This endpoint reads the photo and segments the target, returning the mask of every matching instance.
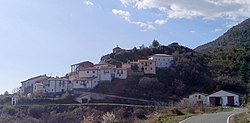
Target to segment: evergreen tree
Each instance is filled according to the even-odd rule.
[[[239,73],[238,74],[242,81],[243,80],[245,82],[247,82],[249,78],[248,79],[249,75],[249,71],[248,66],[246,62],[244,62],[240,67]]]
[[[160,43],[156,40],[155,39],[152,43],[152,47],[154,48],[158,48],[160,45]]]

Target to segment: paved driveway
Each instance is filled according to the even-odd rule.
[[[246,111],[246,109],[239,108],[235,108],[233,111],[229,112],[212,113],[210,114],[204,114],[191,117],[185,120],[180,122],[181,123],[227,123],[227,120],[230,115],[232,115],[240,113]]]

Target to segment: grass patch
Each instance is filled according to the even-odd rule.
[[[250,123],[250,112],[246,112],[238,114],[237,114],[230,118],[230,123]]]
[[[158,122],[159,123],[179,123],[179,122],[188,118],[194,115],[190,114],[186,114],[188,115],[183,115],[177,116],[179,115],[175,116],[171,116],[161,117],[160,118]]]
[[[234,110],[234,108],[230,107],[226,108],[219,108],[214,112],[211,113],[225,112],[229,112]]]
[[[230,123],[250,123],[250,105],[247,106],[248,110],[249,111],[238,114],[235,115],[230,118]]]

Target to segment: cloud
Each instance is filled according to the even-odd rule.
[[[217,28],[212,31],[213,32],[219,32],[223,31],[223,29]]]
[[[155,19],[155,24],[162,25],[166,23],[167,21],[168,20],[158,19],[156,21]]]
[[[89,0],[85,0],[87,1],[84,1],[84,4],[88,6],[93,6],[95,4],[91,1]]]
[[[205,19],[214,19],[223,17],[227,17],[229,19],[233,20],[239,17],[250,17],[250,1],[246,0],[120,0],[121,3],[125,6],[132,6],[140,10],[151,9],[157,9],[166,14],[166,18],[184,18],[189,19],[195,17],[202,17]]]
[[[132,21],[131,18],[131,14],[130,16],[126,16],[119,14],[120,17],[124,19],[130,23],[146,28],[151,29],[155,29],[155,25],[161,26],[167,23],[169,21],[167,20],[176,19],[190,19],[197,18],[197,17],[201,18],[205,21],[210,20],[225,19],[226,21],[225,28],[229,28],[239,23],[244,19],[250,17],[250,1],[248,0],[120,0],[121,4],[125,7],[131,7],[138,10],[138,12],[148,12],[148,10],[154,10],[150,12],[153,12],[156,16],[151,21],[147,22],[140,22]],[[212,31],[214,32],[218,32],[223,30],[216,29]]]
[[[192,33],[193,33],[197,32],[194,30],[189,31]]]
[[[113,14],[114,14],[118,16],[131,24],[133,24],[141,27],[144,28],[143,31],[152,30],[156,29],[153,24],[150,24],[153,22],[148,22],[134,21],[131,19],[131,15],[130,12],[122,10],[114,9],[112,9]]]
[[[130,21],[130,16],[131,16],[129,12],[127,11],[120,10],[114,9],[112,9],[113,14],[120,16],[121,18],[127,20],[125,21]]]

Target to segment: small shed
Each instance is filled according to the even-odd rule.
[[[239,95],[235,93],[222,90],[219,91],[207,96],[207,104],[211,106],[240,106],[240,102]]]
[[[85,94],[82,94],[76,98],[75,99],[77,102],[82,103],[88,103],[91,99],[91,94],[87,93],[83,93]]]
[[[17,95],[13,95],[11,98],[11,105],[17,105],[18,97]]]
[[[184,98],[181,102],[182,104],[189,105],[206,105],[207,101],[207,95],[209,94],[201,93],[194,93],[190,95],[189,94],[188,98]]]

